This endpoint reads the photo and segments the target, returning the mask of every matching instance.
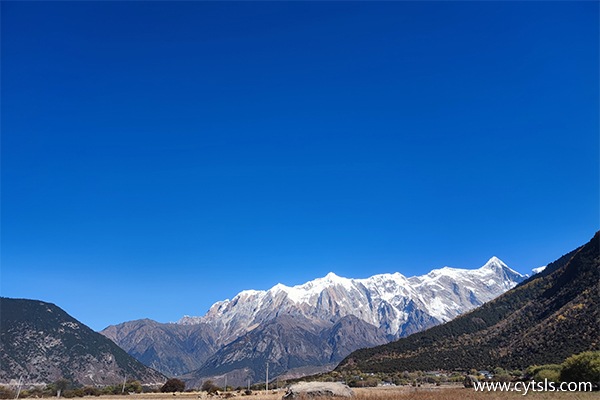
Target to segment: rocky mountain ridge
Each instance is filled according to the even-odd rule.
[[[406,277],[399,273],[375,275],[365,279],[353,279],[340,277],[333,273],[298,286],[289,287],[279,283],[267,291],[246,290],[241,292],[232,299],[215,303],[203,317],[184,317],[177,323],[186,325],[206,323],[228,333],[223,339],[225,343],[253,329],[259,324],[283,314],[297,315],[324,320],[335,321],[347,315],[353,315],[362,320],[377,327],[383,327],[388,335],[395,337],[405,336],[415,331],[411,310],[418,310],[430,317],[432,324],[445,322],[468,310],[487,302],[522,281],[525,277],[509,267],[496,257],[492,257],[485,265],[478,269],[469,270],[446,267],[434,270],[423,276]]]

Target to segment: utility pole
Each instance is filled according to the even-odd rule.
[[[224,391],[227,392],[227,375],[225,375],[225,382]]]
[[[20,394],[21,388],[24,382],[23,380],[23,376],[20,376],[18,383],[17,392],[15,398],[15,399],[19,399],[18,398]]]
[[[269,368],[269,364],[267,360],[266,367],[266,392],[268,392],[268,380]]]

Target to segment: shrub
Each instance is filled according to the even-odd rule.
[[[87,386],[83,388],[84,394],[87,396],[98,396],[102,393],[97,388],[89,386]]]
[[[600,351],[588,351],[570,357],[565,360],[560,376],[560,380],[564,382],[590,382],[597,387],[600,385]]]
[[[560,370],[550,369],[542,369],[536,374],[535,379],[537,381],[543,381],[547,380],[553,382],[560,382]]]
[[[562,369],[562,365],[554,364],[545,364],[547,365],[536,366],[532,366],[527,369],[526,374],[532,379],[538,381],[544,381],[544,379],[548,379],[548,381],[559,382],[560,380],[560,374]]]
[[[79,388],[77,389],[68,389],[63,392],[62,396],[66,398],[83,397],[84,397],[85,393],[85,392],[83,389]]]
[[[221,388],[215,385],[212,380],[208,380],[204,382],[201,388],[202,391],[205,391],[209,393],[210,394],[215,393],[220,390],[221,390]]]
[[[185,383],[182,381],[176,378],[170,378],[172,379],[168,379],[166,383],[160,388],[161,392],[183,392],[185,389]]]
[[[4,386],[0,386],[0,399],[12,399],[15,397],[16,393],[12,390],[9,388]]]
[[[44,396],[44,387],[40,386],[36,386],[24,391],[21,392],[20,397],[26,398],[25,397],[35,398],[39,398]]]
[[[142,386],[142,393],[158,393],[160,388],[159,387],[149,386]]]
[[[140,382],[136,380],[128,380],[126,383],[125,388],[125,392],[132,393],[141,393],[142,391],[142,386]]]

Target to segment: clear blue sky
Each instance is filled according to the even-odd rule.
[[[475,269],[495,254],[520,273],[545,264],[589,240],[599,227],[599,7],[597,2],[423,2],[348,3],[72,2],[2,2],[2,124],[1,295],[52,301],[94,329],[144,316],[164,322],[178,320],[183,314],[203,315],[211,304],[247,288],[266,289],[279,282],[294,286],[332,271],[348,278],[398,271],[410,277],[445,265]]]

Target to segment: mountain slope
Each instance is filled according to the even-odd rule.
[[[242,385],[249,379],[253,382],[260,381],[266,375],[266,364],[269,363],[270,377],[275,377],[294,370],[311,367],[310,371],[314,373],[329,370],[346,355],[359,348],[386,343],[389,341],[384,331],[353,316],[347,316],[334,323],[323,321],[317,323],[299,316],[281,315],[267,322],[222,348],[199,369],[183,377],[191,387],[198,386],[204,379],[211,378],[220,384],[224,384],[223,374],[227,374],[229,384]]]
[[[227,373],[232,384],[233,374],[240,377],[242,386],[249,375],[261,375],[268,359],[271,366],[271,377],[292,370],[314,371],[339,361],[351,351],[361,347],[377,345],[427,328],[449,320],[490,300],[526,278],[512,270],[494,256],[482,268],[471,270],[444,267],[425,275],[408,278],[398,273],[377,275],[364,279],[350,279],[331,274],[291,288],[280,283],[267,291],[246,290],[240,293],[231,300],[219,301],[202,317],[184,317],[176,324],[161,324],[148,320],[135,321],[109,327],[102,332],[140,360],[168,374],[178,375],[185,371],[199,370],[185,376],[194,381]],[[280,329],[284,337],[268,334],[272,329]],[[201,336],[191,346],[183,345],[197,336]],[[300,344],[293,346],[291,337]]]
[[[192,370],[200,368],[205,361],[219,349],[216,343],[217,339],[217,334],[212,328],[203,323],[191,325],[173,324],[163,324],[148,319],[144,319],[111,326],[102,331],[102,334],[117,343],[131,355],[146,365],[159,370],[170,376],[181,375]]]
[[[559,363],[572,354],[587,350],[598,349],[600,345],[600,251],[599,246],[600,236],[597,232],[590,242],[549,265],[545,270],[494,300],[450,322],[382,346],[359,350],[346,357],[336,369],[359,369],[364,372],[386,372],[412,370],[487,368],[498,366],[514,369],[534,364]]]
[[[129,355],[110,340],[84,325],[53,304],[33,300],[0,298],[0,382],[7,382],[12,379],[26,378],[27,382],[48,383],[64,377],[74,382],[86,385],[105,384],[115,384],[123,381],[124,376],[146,383],[157,383],[164,382],[165,378],[161,373],[147,367]]]

